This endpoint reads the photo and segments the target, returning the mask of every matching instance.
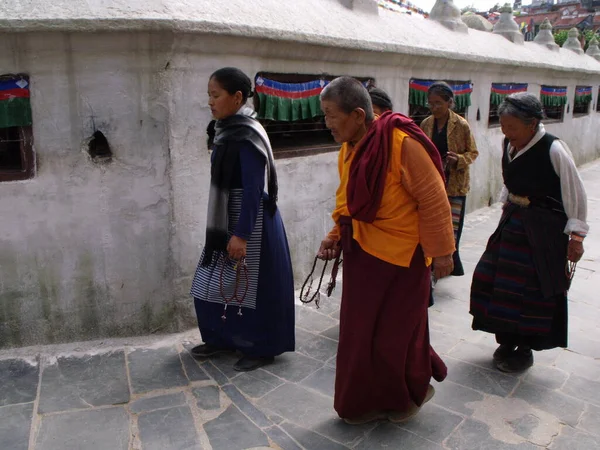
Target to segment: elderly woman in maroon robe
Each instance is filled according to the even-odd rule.
[[[452,255],[455,249],[450,207],[446,197],[441,159],[434,145],[413,121],[402,115],[388,111],[375,120],[369,92],[355,79],[343,77],[331,82],[320,95],[327,125],[336,141],[343,144],[339,154],[340,181],[333,218],[336,225],[320,246],[319,256],[324,259],[335,259],[341,250],[345,256],[334,406],[339,415],[349,424],[359,424],[382,419],[401,422],[413,416],[434,393],[430,378],[442,381],[447,373],[446,366],[430,346],[428,326],[428,305],[432,264],[438,279],[449,275],[453,268]]]

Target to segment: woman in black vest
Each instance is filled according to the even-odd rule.
[[[570,151],[564,142],[546,132],[542,123],[543,109],[541,102],[531,93],[519,93],[508,96],[498,108],[504,139],[502,164],[504,184],[502,199],[504,203],[502,218],[475,270],[471,290],[470,313],[474,316],[473,329],[495,334],[499,346],[493,356],[497,369],[506,372],[519,372],[533,365],[533,350],[537,351],[567,346],[567,293],[575,265],[583,255],[583,241],[588,231],[586,193]]]

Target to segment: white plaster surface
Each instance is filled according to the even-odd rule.
[[[493,32],[496,34],[502,35],[513,43],[522,45],[524,42],[524,36],[520,31],[518,26],[513,18],[512,9],[502,12],[500,18],[493,28]]]
[[[542,51],[531,43],[520,48],[498,36],[493,37],[474,30],[468,34],[455,33],[434,21],[424,20],[382,9],[377,16],[343,7],[339,0],[229,0],[225,2],[208,0],[105,0],[101,2],[62,0],[20,0],[0,4],[0,31],[49,31],[154,30],[163,29],[181,32],[198,32],[246,36],[358,49],[442,56],[446,58],[493,62],[516,63],[527,66],[540,65],[569,71],[575,69],[600,71],[600,62],[571,55],[556,59],[553,53]]]
[[[463,22],[470,28],[481,31],[487,32],[491,32],[493,29],[493,25],[484,17],[477,14],[471,14],[467,15],[462,15],[461,17]]]
[[[207,77],[220,66],[235,65],[252,77],[259,71],[364,76],[375,77],[378,86],[388,91],[398,111],[408,113],[408,86],[410,78],[472,80],[475,85],[468,117],[481,154],[472,169],[472,190],[468,200],[469,211],[495,201],[500,189],[500,128],[487,128],[491,82],[529,82],[529,91],[538,94],[541,84],[568,85],[570,109],[576,85],[592,85],[595,106],[600,82],[600,61],[562,49],[556,53],[530,42],[521,47],[489,32],[453,33],[437,23],[381,10],[378,16],[352,12],[335,0],[277,1],[252,2],[160,1],[47,2],[22,0],[0,5],[0,73],[28,72],[31,78],[35,149],[38,163],[35,179],[0,185],[0,346],[15,346],[181,329],[193,325],[192,304],[187,294],[204,239],[209,170],[205,130],[210,119],[206,91]],[[332,225],[329,217],[338,181],[336,153],[278,161],[281,211],[288,231],[297,285],[303,282],[319,244]],[[594,112],[580,119],[567,114],[563,123],[548,124],[546,129],[568,142],[579,165],[600,157],[600,115]],[[106,135],[116,157],[110,165],[93,164],[83,150],[94,125]]]
[[[37,172],[32,181],[0,183],[0,346],[57,341],[71,336],[90,337],[131,334],[143,330],[177,328],[160,320],[161,316],[173,317],[171,262],[171,184],[169,176],[168,105],[159,54],[153,54],[150,36],[138,36],[129,42],[130,50],[103,52],[96,37],[54,34],[1,39],[0,44],[0,72],[26,72],[30,74]],[[116,158],[108,165],[94,165],[84,151],[84,142],[93,132],[93,124],[105,133]]]
[[[468,33],[468,27],[463,21],[461,17],[460,9],[454,4],[453,0],[437,0],[430,13],[430,19],[439,22],[449,29],[453,31]]]
[[[584,53],[581,44],[579,40],[579,31],[575,28],[573,28],[569,31],[567,40],[563,44],[562,48],[570,50],[580,55]]]

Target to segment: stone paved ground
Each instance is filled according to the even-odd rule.
[[[570,300],[570,349],[537,353],[535,367],[520,376],[502,374],[493,369],[490,359],[495,347],[491,336],[471,331],[467,306],[470,276],[441,281],[436,290],[436,305],[430,311],[432,341],[449,366],[449,379],[436,386],[437,394],[415,419],[401,426],[383,423],[354,427],[343,424],[331,409],[338,328],[339,298],[324,299],[321,309],[297,306],[297,352],[280,357],[274,365],[252,373],[240,374],[232,371],[234,356],[195,362],[187,351],[198,337],[196,331],[169,336],[83,343],[0,352],[0,448],[4,450],[139,450],[230,450],[268,448],[289,450],[454,449],[525,450],[542,448],[579,450],[600,449],[600,307],[595,290],[599,288],[600,225],[600,162],[584,169],[590,201],[590,220],[594,233],[587,240],[587,254],[578,269]],[[472,214],[465,229],[462,256],[470,273],[499,217],[498,207]]]

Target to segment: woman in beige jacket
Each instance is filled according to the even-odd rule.
[[[451,205],[456,245],[456,250],[453,256],[454,260],[454,270],[451,275],[458,276],[465,275],[458,251],[464,221],[466,197],[470,188],[470,166],[477,157],[478,153],[474,139],[467,121],[452,110],[454,103],[454,94],[450,86],[444,82],[435,82],[428,90],[428,102],[432,115],[428,117],[422,122],[421,127],[436,146],[444,163],[447,183],[446,190]]]

